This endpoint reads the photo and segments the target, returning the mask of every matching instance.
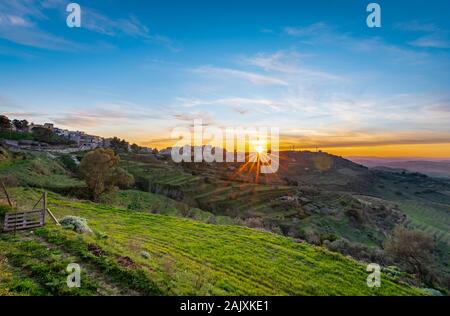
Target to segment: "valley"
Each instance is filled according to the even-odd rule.
[[[120,166],[135,177],[134,188],[113,190],[103,194],[94,202],[88,201],[83,182],[69,167],[65,155],[27,152],[15,153],[4,151],[0,168],[0,176],[8,186],[20,209],[25,209],[46,189],[49,193],[49,204],[58,219],[70,215],[86,219],[94,234],[83,235],[49,224],[32,232],[20,232],[14,236],[2,235],[3,269],[9,284],[16,284],[24,272],[30,278],[29,269],[22,266],[30,255],[23,249],[36,249],[37,255],[33,269],[38,269],[44,259],[39,254],[43,246],[55,250],[55,258],[79,258],[91,271],[93,284],[87,284],[86,292],[76,292],[88,296],[91,290],[116,295],[133,294],[192,295],[365,295],[401,295],[403,286],[426,287],[423,280],[418,280],[409,272],[392,270],[398,263],[386,253],[385,243],[392,238],[396,227],[402,226],[424,231],[436,241],[432,274],[438,277],[432,286],[445,293],[450,272],[449,262],[450,198],[446,192],[450,191],[448,180],[431,178],[417,173],[401,173],[370,169],[333,155],[307,152],[283,152],[278,175],[255,177],[253,171],[238,163],[176,164],[160,156],[149,154],[120,153]],[[377,262],[386,268],[386,276],[395,278],[392,287],[383,287],[376,291],[365,286],[364,264]],[[43,293],[62,294],[63,289],[42,287],[42,279],[31,277],[29,286],[23,294]],[[351,280],[362,280],[361,286],[331,286],[332,282],[355,282]],[[112,279],[104,275],[104,268],[114,271]],[[49,268],[58,270],[61,265],[50,262]],[[72,155],[80,161],[86,153]],[[61,273],[57,279],[62,280],[65,274]]]

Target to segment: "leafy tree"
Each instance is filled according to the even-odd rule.
[[[141,147],[134,143],[130,146],[132,152],[134,153],[138,153],[141,148]]]
[[[63,154],[59,159],[64,166],[66,168],[72,172],[75,173],[79,172],[78,171],[78,164],[75,162],[76,158],[69,154]]]
[[[50,142],[52,138],[53,134],[52,131],[46,128],[42,127],[34,127],[32,130],[33,135],[34,137],[37,141],[46,142]]]
[[[44,127],[36,127],[32,128],[33,138],[37,141],[54,145],[71,145],[75,143],[74,141],[68,140],[53,133],[54,132],[49,129]]]
[[[111,140],[110,145],[110,147],[116,152],[121,152],[128,151],[128,145],[129,143],[124,140],[119,139],[121,138],[115,137]]]
[[[122,189],[125,189],[131,187],[134,183],[134,177],[129,173],[125,170],[121,168],[114,168],[112,172],[111,173],[111,177],[107,178],[106,184],[108,188],[110,188],[116,186]]]
[[[95,201],[103,192],[107,191],[116,186],[123,187],[121,188],[128,187],[134,184],[134,177],[124,170],[118,167],[119,157],[110,149],[99,148],[86,154],[83,158],[79,166],[80,175],[85,180],[88,187],[91,191],[92,195]]]
[[[22,120],[14,119],[12,123],[16,128],[18,130],[23,130],[27,128],[29,124],[27,120]]]
[[[6,116],[4,115],[0,115],[0,130],[3,131],[10,131],[12,126],[11,124],[11,120]]]

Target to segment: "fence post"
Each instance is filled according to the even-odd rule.
[[[13,207],[13,204],[12,203],[9,195],[5,185],[3,182],[4,181],[1,181],[1,185],[4,192],[6,196],[8,203],[10,207]]]
[[[43,224],[45,224],[45,217],[47,210],[47,193],[48,192],[44,191],[43,195],[42,199],[43,197]]]

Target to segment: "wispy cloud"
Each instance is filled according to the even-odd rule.
[[[329,25],[324,22],[318,22],[305,26],[295,26],[297,27],[291,26],[285,27],[284,30],[285,33],[291,36],[300,37],[322,36],[325,34],[331,33],[332,29]]]
[[[441,30],[433,23],[423,23],[417,20],[411,20],[413,21],[404,22],[400,22],[395,25],[395,28],[401,30],[405,31],[420,32],[433,32]]]
[[[414,21],[398,23],[396,26],[397,29],[410,32],[426,34],[422,35],[415,40],[408,42],[412,46],[423,48],[430,48],[445,49],[450,48],[450,41],[448,38],[448,31],[445,30],[433,23],[424,23],[416,20],[412,20]]]
[[[199,73],[210,76],[213,76],[225,79],[232,78],[245,80],[250,82],[254,84],[263,85],[283,85],[285,86],[289,84],[285,81],[276,77],[264,75],[253,72],[235,69],[218,67],[208,66],[203,66],[193,69],[194,72]]]
[[[302,65],[300,63],[302,55],[295,50],[285,51],[281,50],[271,54],[260,53],[251,57],[244,58],[244,63],[261,68],[266,71],[272,71],[278,73],[290,75],[298,75],[306,77],[310,79],[315,77],[315,78],[331,80],[339,80],[344,79],[340,76],[328,72],[315,70]]]
[[[304,44],[315,46],[323,46],[327,45],[333,47],[334,50],[341,49],[349,50],[355,52],[371,53],[375,56],[386,58],[389,57],[393,62],[410,63],[416,64],[424,61],[428,56],[426,53],[417,51],[410,48],[401,46],[397,44],[392,44],[379,37],[370,37],[356,36],[349,32],[341,32],[338,28],[323,22],[319,22],[314,24],[298,27],[288,27],[284,28],[284,34],[297,38]]]
[[[281,106],[272,100],[261,98],[254,98],[232,97],[228,97],[226,98],[212,99],[208,100],[202,99],[194,99],[178,98],[177,101],[180,102],[181,106],[189,108],[193,107],[204,106],[224,106],[231,107],[238,112],[242,114],[246,113],[250,110],[255,111],[266,113],[273,111],[279,111]]]
[[[76,110],[62,110],[53,114],[48,118],[55,123],[71,128],[84,127],[96,127],[120,125],[126,125],[130,126],[136,124],[146,122],[150,120],[155,120],[162,119],[163,117],[160,112],[155,109],[149,109],[146,107],[129,103],[98,103],[98,102],[88,107],[80,107]]]
[[[61,20],[65,19],[66,14],[65,7],[70,2],[63,0],[17,0],[13,1],[4,1],[0,3],[0,37],[18,44],[44,49],[63,51],[78,50],[84,49],[89,45],[71,41],[44,29],[40,26],[40,22],[49,20],[48,14],[56,12],[60,15]],[[150,32],[149,28],[142,23],[135,15],[130,15],[126,17],[109,17],[87,6],[82,6],[82,28],[90,31],[110,37],[127,36],[135,38],[146,42],[165,46],[174,51],[180,50],[180,45],[166,36]]]
[[[47,19],[44,9],[42,1],[24,0],[19,0],[15,1],[5,1],[0,3],[0,37],[15,43],[36,48],[64,51],[69,50],[81,49],[83,46],[72,41],[67,40],[62,37],[54,35],[40,28],[36,22]]]
[[[421,47],[426,48],[438,48],[443,49],[450,48],[450,41],[442,36],[437,34],[433,34],[429,35],[423,36],[409,43],[413,46]]]

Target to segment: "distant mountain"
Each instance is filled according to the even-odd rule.
[[[348,158],[355,162],[370,168],[382,167],[386,168],[397,169],[404,171],[417,172],[433,177],[437,177],[450,178],[450,160],[410,160],[374,158],[358,158]]]

